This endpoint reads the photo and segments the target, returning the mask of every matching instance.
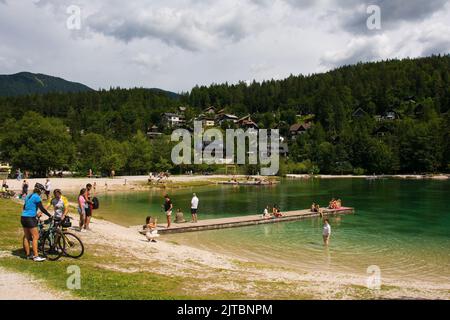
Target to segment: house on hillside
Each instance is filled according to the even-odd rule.
[[[148,129],[147,136],[148,138],[153,140],[154,139],[158,138],[159,137],[163,135],[161,134],[163,133],[159,132],[159,128],[155,125]]]
[[[212,107],[209,107],[203,111],[203,114],[208,115],[215,115],[216,113],[216,112],[215,108],[211,106]]]
[[[353,118],[362,118],[366,116],[367,116],[367,112],[363,109],[362,108],[358,108],[352,115]]]
[[[199,121],[201,121],[203,127],[214,127],[216,123],[215,118],[216,117],[212,114],[201,114],[194,120]]]
[[[383,119],[386,120],[390,121],[400,119],[400,117],[398,113],[396,111],[392,110],[387,110],[383,116]]]
[[[390,129],[386,126],[385,125],[381,125],[380,127],[375,130],[374,134],[379,137],[383,137],[390,133]]]
[[[306,133],[312,126],[313,125],[309,122],[307,123],[295,124],[291,126],[289,132],[292,140],[296,140],[297,137],[301,135]]]
[[[165,113],[164,112],[162,121],[165,127],[170,128],[175,128],[183,126],[185,123],[185,117],[178,114],[172,113]]]
[[[234,122],[240,127],[240,128],[245,130],[250,129],[259,130],[259,128],[257,124],[251,119],[251,115],[247,115],[247,116],[241,118]]]
[[[223,123],[227,122],[234,123],[240,119],[236,116],[231,114],[220,113],[222,114],[218,114],[216,118],[216,123],[217,121],[218,125],[222,126]]]

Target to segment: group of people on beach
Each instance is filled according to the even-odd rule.
[[[151,216],[146,217],[146,222],[143,228],[147,238],[151,242],[156,242],[155,238],[159,237],[157,230],[157,219]],[[173,210],[174,206],[171,199],[167,193],[164,197],[164,202],[162,207],[166,216],[167,222],[167,228],[171,228]],[[190,203],[191,213],[192,218],[191,223],[198,223],[198,215],[199,199],[194,192]],[[185,223],[184,215],[181,209],[177,209],[175,220],[174,223]]]
[[[23,241],[23,247],[27,258],[37,262],[41,262],[47,260],[43,257],[40,257],[38,251],[39,232],[38,228],[39,220],[43,214],[52,219],[54,223],[59,224],[68,216],[69,210],[69,202],[60,189],[56,189],[51,192],[51,180],[47,178],[45,184],[36,183],[32,192],[28,194],[28,187],[22,189],[22,193],[20,197],[24,202],[21,215],[21,224],[24,232]],[[80,192],[78,198],[78,212],[80,216],[79,232],[85,232],[90,229],[90,222],[92,215],[92,210],[98,206],[98,201],[92,193],[93,186],[89,183]],[[43,204],[43,195],[46,195],[46,205]],[[53,215],[48,211],[53,210]],[[6,186],[6,181],[2,184]],[[23,182],[28,184],[26,181]]]

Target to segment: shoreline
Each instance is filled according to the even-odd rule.
[[[57,188],[63,191],[77,192],[88,183],[92,184],[96,183],[96,192],[106,192],[143,191],[153,189],[160,189],[183,188],[222,184],[226,185],[231,178],[234,177],[243,185],[247,177],[261,179],[268,179],[277,181],[281,177],[268,177],[256,176],[234,175],[175,175],[159,183],[148,184],[148,176],[122,176],[113,178],[57,178],[59,177],[50,178],[52,191]],[[389,179],[424,180],[446,181],[450,179],[450,174],[420,175],[340,175],[324,175],[294,174],[286,174],[285,179],[362,179],[370,180]],[[7,180],[10,190],[20,191],[23,180],[9,179]],[[29,191],[38,182],[44,184],[46,178],[31,178],[26,180],[29,182]]]
[[[96,193],[108,192],[143,191],[153,189],[160,189],[183,188],[213,185],[218,185],[229,180],[234,176],[224,175],[174,175],[159,183],[148,184],[148,176],[122,176],[113,178],[62,178],[56,177],[50,178],[51,186],[51,190],[60,189],[64,192],[77,192],[87,184],[89,183],[93,184],[96,183]],[[14,179],[7,179],[10,190],[17,192],[21,191],[22,185],[24,179],[20,180]],[[35,183],[45,184],[46,178],[27,178],[29,185],[29,191],[31,191]],[[252,179],[257,178],[262,178],[277,179],[277,177],[250,176]],[[244,179],[248,176],[240,175],[235,175],[236,179]]]
[[[299,174],[287,174],[285,178],[292,179],[309,179],[313,178],[320,179],[365,179],[369,180],[388,179],[394,179],[417,180],[437,180],[441,181],[450,180],[450,175],[448,174],[419,175],[415,174],[393,175],[325,175],[317,174],[319,175]]]

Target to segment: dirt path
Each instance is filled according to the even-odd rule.
[[[73,298],[69,295],[56,292],[47,288],[43,281],[37,280],[30,276],[10,271],[0,267],[0,300],[68,300]]]

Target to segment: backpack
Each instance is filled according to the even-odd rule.
[[[92,199],[93,207],[94,210],[99,209],[99,201],[97,197],[95,197]]]

